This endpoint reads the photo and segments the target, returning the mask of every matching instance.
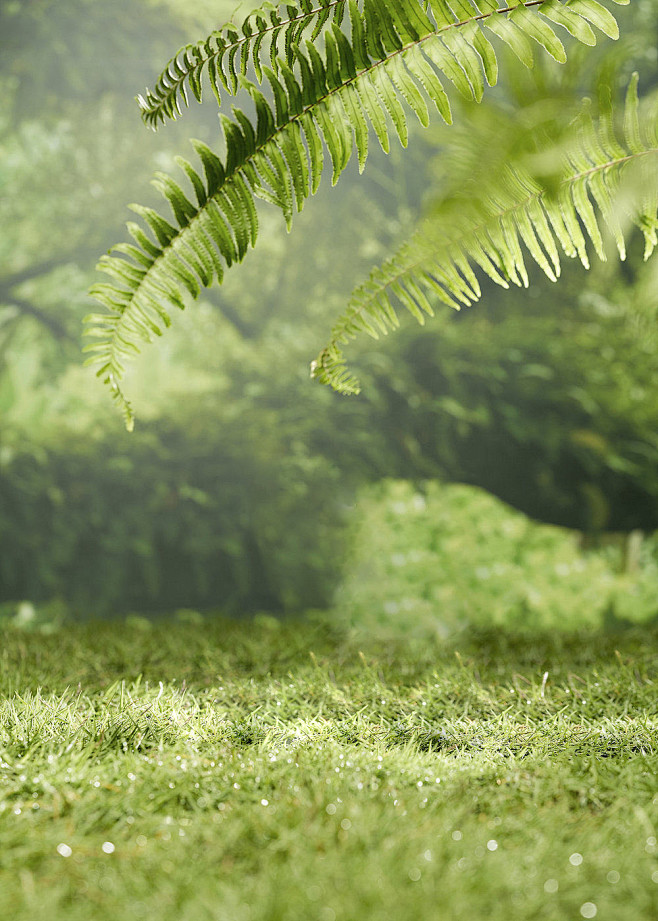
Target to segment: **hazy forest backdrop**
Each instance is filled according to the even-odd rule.
[[[658,545],[651,534],[658,523],[658,405],[653,390],[657,369],[658,260],[643,264],[641,239],[633,238],[626,264],[614,257],[587,273],[570,263],[557,287],[535,272],[530,290],[486,290],[482,303],[458,315],[444,308],[423,331],[410,322],[396,338],[352,348],[365,389],[359,398],[340,398],[309,380],[308,364],[354,285],[402,239],[448,181],[440,152],[448,140],[467,156],[486,148],[493,168],[505,155],[503,124],[530,124],[538,108],[554,106],[566,117],[603,75],[621,93],[636,68],[645,94],[657,89],[656,0],[638,0],[618,11],[621,41],[573,48],[568,68],[537,54],[535,83],[503,54],[502,82],[480,107],[457,101],[456,127],[413,130],[408,150],[373,155],[362,178],[353,164],[335,191],[326,183],[288,236],[279,215],[263,209],[261,242],[252,256],[176,322],[173,331],[130,370],[129,388],[140,413],[136,432],[129,436],[89,369],[81,367],[81,332],[97,257],[121,237],[129,201],[157,201],[148,181],[156,169],[170,169],[192,135],[216,145],[219,134],[215,106],[192,107],[184,121],[152,134],[141,126],[134,96],[152,81],[174,49],[206,32],[233,12],[233,2],[8,0],[0,6],[0,607],[4,621],[51,624],[62,618],[218,610],[234,614],[295,612],[332,605],[354,622],[453,629],[471,621],[547,625],[650,620],[657,615]],[[634,533],[632,540],[605,541],[605,532]]]

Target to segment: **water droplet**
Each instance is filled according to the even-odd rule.
[[[267,806],[269,805],[269,801],[266,799],[262,799],[261,801],[261,805],[263,806]]]
[[[59,843],[56,849],[60,856],[65,857],[70,857],[72,853],[72,848],[68,845],[64,843]]]
[[[107,841],[102,844],[102,851],[107,854],[112,854],[115,850],[115,845],[111,842]]]
[[[332,803],[331,803],[327,805],[326,810],[327,814],[332,815],[336,814],[336,806]]]
[[[569,860],[570,864],[575,867],[581,865],[583,861],[583,856],[579,853],[576,852],[570,855]]]
[[[462,839],[462,834],[460,830],[456,830],[452,832],[452,838],[453,840],[458,841]]]
[[[597,913],[597,907],[595,903],[591,902],[585,902],[580,908],[580,913],[583,918],[587,919],[591,919],[595,917]]]
[[[493,851],[497,850],[498,846],[498,842],[494,839],[490,839],[487,843],[487,848],[489,851]]]

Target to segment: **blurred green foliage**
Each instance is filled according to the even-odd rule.
[[[480,489],[434,482],[414,483],[390,480],[371,487],[362,494],[354,544],[359,549],[351,561],[335,603],[344,620],[361,630],[394,635],[447,635],[471,625],[546,630],[576,626],[621,628],[633,623],[645,623],[658,619],[658,558],[655,538],[635,543],[629,556],[620,542],[584,554],[575,533],[535,523]]]
[[[190,414],[186,409],[146,426],[135,439],[110,433],[92,439],[87,432],[4,450],[0,474],[0,533],[6,535],[0,556],[0,580],[3,598],[25,598],[42,603],[56,596],[65,600],[78,616],[104,615],[133,609],[148,613],[192,605],[204,609],[218,606],[232,614],[262,609],[281,612],[328,604],[342,554],[341,513],[338,503],[337,474],[325,460],[310,455],[300,440],[292,442],[274,416],[246,419],[230,410],[221,417],[211,405]]]
[[[407,330],[396,351],[368,359],[378,413],[397,431],[398,475],[431,476],[481,486],[535,519],[594,534],[606,531],[655,530],[658,525],[658,406],[652,392],[658,369],[653,307],[642,295],[642,289],[658,291],[656,265],[642,266],[629,265],[630,283],[602,269],[583,293],[581,273],[573,266],[554,293],[544,290],[538,298],[517,291],[488,297],[481,305],[455,318],[442,318],[428,331]]]
[[[215,23],[232,12],[232,3],[155,2],[104,4],[97,0],[3,3],[0,12],[0,224],[0,603],[30,600],[49,623],[64,616],[198,608],[286,611],[328,604],[353,547],[346,519],[365,520],[359,544],[380,548],[373,577],[358,553],[341,596],[379,617],[385,602],[412,598],[420,621],[431,612],[453,626],[472,616],[500,618],[506,604],[517,619],[572,617],[582,604],[596,621],[609,607],[608,574],[617,587],[616,562],[602,553],[581,562],[574,539],[525,524],[536,552],[509,563],[520,544],[497,534],[509,513],[480,493],[429,487],[424,513],[390,515],[388,487],[375,488],[351,511],[358,486],[390,476],[424,480],[437,477],[481,485],[533,516],[586,530],[656,526],[655,320],[658,303],[656,277],[633,256],[628,267],[601,266],[588,279],[574,267],[557,289],[539,280],[530,294],[489,292],[481,305],[459,316],[443,311],[425,330],[359,349],[354,361],[367,387],[360,399],[342,399],[310,383],[307,363],[354,285],[406,235],[421,205],[442,182],[436,163],[453,130],[412,137],[409,150],[373,159],[360,179],[353,164],[340,187],[321,191],[288,238],[278,216],[264,212],[261,241],[246,265],[179,318],[165,342],[133,370],[129,386],[140,407],[140,427],[132,438],[124,434],[93,378],[80,368],[79,335],[95,258],[115,238],[128,201],[139,196],[155,168],[170,169],[188,131],[216,146],[217,120],[193,108],[181,133],[177,124],[156,136],[142,129],[132,96],[147,84],[176,45]],[[639,1],[621,15],[626,35],[615,65],[621,85],[633,60],[641,66],[645,87],[653,81],[655,0]],[[589,84],[591,68],[611,67],[604,44],[570,71],[538,67],[538,90],[571,98]],[[647,541],[636,610],[630,594],[618,603],[620,617],[650,617],[654,569]],[[500,106],[532,101],[511,73],[495,98]],[[507,566],[503,573],[478,581],[468,560],[481,552],[480,567]],[[537,610],[524,594],[526,584],[553,584]],[[569,577],[552,577],[569,556]],[[38,47],[43,67],[29,68]],[[404,567],[385,562],[403,553]],[[416,487],[395,486],[411,497]]]

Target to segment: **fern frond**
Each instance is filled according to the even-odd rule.
[[[352,17],[350,39],[352,56],[364,44],[375,59],[383,48],[391,52],[427,33],[427,29],[443,34],[443,46],[436,47],[433,62],[466,95],[481,94],[483,85],[480,73],[483,68],[488,85],[496,83],[497,63],[494,51],[482,29],[482,24],[510,47],[525,64],[533,66],[532,39],[544,47],[557,61],[567,60],[563,45],[549,23],[556,23],[584,44],[595,45],[596,39],[592,25],[611,38],[618,38],[618,25],[609,11],[596,0],[534,0],[502,2],[495,0],[398,0],[394,3],[374,0],[297,0],[293,2],[265,3],[247,16],[240,27],[230,22],[195,44],[186,44],[170,60],[153,87],[137,97],[144,123],[153,128],[182,114],[182,106],[188,106],[190,95],[201,103],[204,82],[208,83],[220,106],[223,92],[234,96],[251,67],[259,83],[263,81],[265,62],[277,74],[280,57],[292,68],[296,61],[296,50],[307,39],[314,43],[320,34],[339,35],[338,41],[350,57],[346,36],[338,30],[352,5],[360,11],[358,22]],[[624,5],[631,0],[613,0]],[[543,16],[533,15],[538,9]]]
[[[147,88],[137,99],[144,123],[155,129],[168,119],[175,119],[182,113],[181,104],[188,106],[190,93],[198,102],[202,101],[203,84],[204,78],[210,85],[220,106],[222,91],[235,96],[239,87],[239,77],[247,74],[248,69],[252,67],[259,82],[263,80],[263,64],[266,59],[273,71],[277,71],[279,58],[284,57],[290,67],[293,62],[293,49],[308,37],[313,42],[328,23],[342,24],[348,0],[297,0],[296,3],[265,3],[246,17],[241,26],[229,23],[214,31],[204,40],[183,46],[169,62],[158,78],[152,90]]]
[[[426,126],[432,102],[446,123],[452,119],[442,77],[470,98],[480,100],[486,82],[494,82],[497,76],[496,55],[483,30],[486,26],[524,57],[528,35],[561,60],[565,51],[542,10],[560,17],[573,4],[581,10],[566,17],[573,32],[573,21],[604,16],[596,0],[530,0],[499,9],[496,0],[398,0],[393,4],[380,0],[348,0],[350,38],[338,27],[339,13],[326,32],[324,53],[308,40],[303,50],[290,40],[288,58],[277,57],[274,67],[262,66],[262,73],[270,85],[274,109],[259,88],[237,70],[235,46],[227,54],[226,84],[239,83],[252,97],[256,112],[255,125],[236,107],[233,120],[221,115],[226,144],[225,162],[199,141],[195,143],[205,176],[186,161],[179,161],[192,186],[196,202],[191,201],[177,182],[160,173],[154,182],[169,202],[173,216],[168,221],[152,209],[132,206],[150,230],[150,236],[136,223],[127,226],[137,246],[123,244],[101,259],[98,268],[110,276],[112,283],[96,285],[90,292],[110,310],[106,316],[92,318],[87,334],[100,340],[88,348],[100,366],[97,373],[111,387],[131,426],[133,413],[120,392],[125,362],[137,352],[140,342],[148,342],[170,324],[169,305],[184,309],[186,293],[196,299],[201,287],[222,280],[225,268],[242,259],[258,234],[256,198],[279,206],[290,228],[293,214],[319,186],[325,149],[329,154],[335,184],[356,147],[361,170],[366,162],[371,127],[384,150],[388,150],[391,127],[403,145],[407,145],[409,109]],[[301,0],[299,7],[286,4],[292,22],[294,9],[310,12],[310,0]],[[327,2],[320,18],[335,8]],[[609,22],[600,21],[610,33]]]
[[[658,99],[654,99],[649,111],[640,120],[636,73],[628,88],[620,138],[615,131],[612,111],[604,111],[595,122],[584,109],[565,150],[557,184],[543,185],[521,164],[509,164],[493,186],[483,187],[479,196],[469,187],[461,197],[447,199],[434,215],[394,257],[372,272],[367,282],[354,291],[349,306],[333,328],[329,343],[311,365],[312,377],[344,394],[359,392],[359,382],[347,370],[340,347],[364,332],[376,338],[400,325],[394,304],[401,304],[422,323],[438,301],[458,310],[479,300],[482,291],[474,268],[480,270],[500,286],[529,286],[524,250],[553,282],[560,275],[560,253],[580,260],[585,269],[589,268],[587,240],[601,260],[606,260],[602,227],[613,236],[621,260],[626,258],[624,227],[634,224],[642,230],[647,260],[658,243]]]

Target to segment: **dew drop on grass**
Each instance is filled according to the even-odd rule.
[[[70,857],[72,854],[72,850],[70,846],[64,843],[59,843],[56,849],[58,854],[63,857]]]
[[[460,830],[456,830],[452,832],[452,838],[454,841],[458,841],[462,839],[462,834]]]
[[[569,856],[569,861],[572,866],[576,867],[582,864],[583,858],[580,853],[575,852]]]
[[[595,903],[591,902],[585,902],[580,908],[580,913],[583,918],[587,919],[591,919],[595,917],[597,913],[597,907]]]
[[[115,850],[115,845],[111,842],[107,841],[102,844],[102,851],[106,854],[112,854]]]
[[[487,849],[492,852],[498,849],[498,842],[494,839],[490,839],[487,843]]]

